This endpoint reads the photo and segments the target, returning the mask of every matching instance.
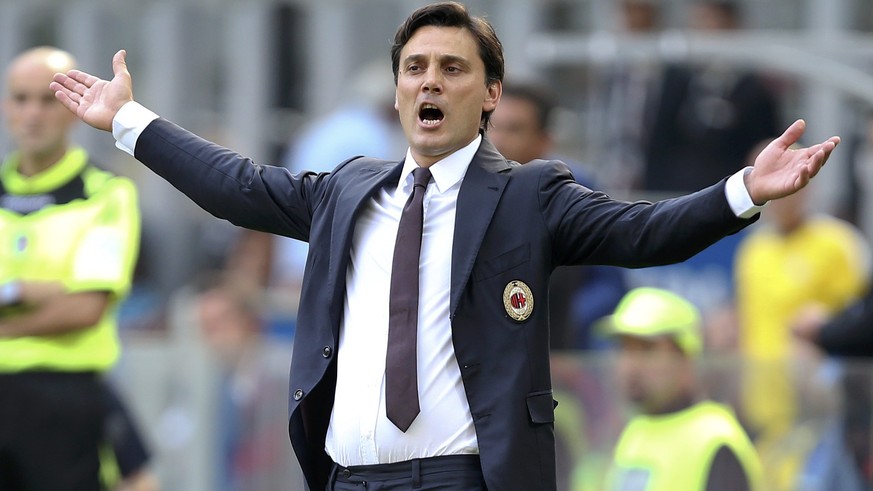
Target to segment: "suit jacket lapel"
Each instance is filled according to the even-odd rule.
[[[500,198],[508,181],[508,176],[504,172],[511,167],[487,139],[484,138],[467,171],[459,192],[456,214],[452,256],[451,277],[450,315],[454,315],[464,288],[468,281],[482,242]]]
[[[398,182],[404,161],[396,162],[374,161],[371,165],[360,166],[355,174],[345,178],[349,183],[343,189],[337,203],[332,226],[332,237],[338,242],[329,247],[330,257],[327,285],[332,304],[330,309],[332,325],[336,331],[339,325],[339,316],[343,309],[342,305],[345,288],[346,273],[350,257],[350,251],[356,220],[367,199],[390,182]]]

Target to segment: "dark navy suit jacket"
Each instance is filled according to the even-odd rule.
[[[537,161],[521,166],[504,158],[484,139],[465,175],[458,196],[454,241],[451,253],[450,313],[454,348],[475,427],[486,484],[489,490],[555,490],[554,406],[549,363],[548,283],[551,271],[560,264],[608,264],[629,267],[642,267],[681,261],[751,222],[737,218],[727,205],[723,182],[694,194],[653,204],[616,201],[576,183],[565,165],[552,161]],[[298,315],[290,373],[289,434],[310,490],[324,489],[330,467],[323,445],[333,403],[336,377],[336,352],[345,292],[346,271],[356,218],[377,190],[397,184],[403,163],[354,157],[327,174],[293,174],[283,168],[257,165],[233,152],[210,143],[162,119],[152,122],[138,139],[135,156],[213,215],[241,226],[308,241],[310,245]],[[504,288],[513,280],[522,280],[532,290],[534,306],[531,316],[520,323],[508,315],[503,302]]]

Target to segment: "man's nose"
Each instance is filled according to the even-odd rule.
[[[442,74],[438,68],[432,68],[428,70],[422,88],[425,92],[441,93],[442,87]]]
[[[32,118],[37,117],[42,114],[45,110],[44,105],[37,101],[30,101],[30,100],[22,103],[20,106],[21,113],[26,117]]]

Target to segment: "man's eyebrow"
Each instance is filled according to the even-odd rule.
[[[416,61],[421,59],[424,56],[421,54],[411,54],[402,60],[402,64],[406,64],[412,61]]]
[[[469,61],[464,57],[456,55],[447,54],[441,56],[441,61],[445,63],[455,63],[467,66],[469,65]]]
[[[470,64],[468,60],[464,57],[458,55],[446,54],[438,55],[439,61],[444,64],[457,63],[466,66]],[[415,61],[419,61],[428,57],[424,54],[418,53],[411,54],[402,60],[404,64]]]

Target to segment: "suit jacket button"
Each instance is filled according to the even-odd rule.
[[[301,389],[296,389],[293,395],[294,400],[297,401],[301,400],[304,394],[304,391]]]
[[[330,346],[325,346],[323,349],[322,354],[324,358],[330,358],[330,357],[332,354],[332,350]]]

